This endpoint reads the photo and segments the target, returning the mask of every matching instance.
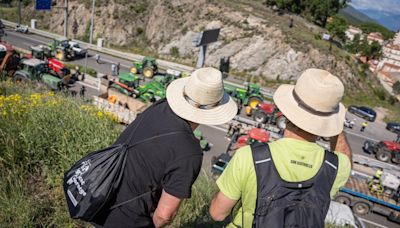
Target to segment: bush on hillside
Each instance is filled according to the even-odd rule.
[[[28,86],[24,88],[18,87],[9,82],[0,82],[0,180],[0,207],[2,211],[0,215],[0,227],[33,227],[38,226],[43,227],[55,225],[62,227],[70,226],[75,223],[68,216],[62,189],[63,172],[86,153],[112,144],[120,132],[112,115],[98,110],[92,106],[86,104],[80,100],[61,96],[52,92],[34,89]]]
[[[0,227],[85,227],[87,224],[70,219],[65,202],[62,186],[63,173],[76,161],[88,152],[97,150],[113,143],[121,131],[112,114],[101,111],[79,99],[68,97],[41,89],[34,89],[29,86],[19,87],[9,82],[0,82],[0,181]],[[208,214],[209,203],[216,190],[216,185],[203,170],[192,189],[192,198],[183,203],[171,227],[192,227],[196,225],[206,227],[222,227],[211,220]]]

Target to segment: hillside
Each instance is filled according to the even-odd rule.
[[[290,15],[279,15],[263,5],[261,1],[236,0],[232,1],[222,0],[200,0],[195,2],[188,0],[178,0],[166,1],[156,0],[134,1],[115,0],[111,1],[97,0],[96,5],[94,37],[104,37],[108,46],[120,48],[146,54],[158,55],[162,58],[171,59],[187,64],[194,64],[198,50],[192,46],[192,41],[198,32],[207,28],[222,27],[221,34],[218,42],[208,48],[207,65],[218,66],[220,57],[231,56],[231,64],[236,74],[264,84],[272,80],[295,80],[304,69],[312,67],[322,68],[335,72],[350,86],[358,85],[355,75],[345,59],[346,53],[336,48],[329,52],[329,43],[321,40],[317,34],[322,34],[324,30],[294,15],[294,26],[291,30],[288,26]],[[75,19],[79,25],[77,38],[87,39],[90,23],[90,1],[77,1],[71,0],[69,22],[71,26]],[[26,18],[37,18],[39,27],[63,34],[63,18],[61,10],[54,10],[50,12],[35,12],[31,5],[23,10]],[[62,1],[58,0],[56,5],[61,5]]]
[[[347,6],[347,7],[339,11],[339,15],[343,16],[345,18],[352,24],[357,25],[367,22],[373,23],[377,23],[376,21],[360,11],[359,11],[350,5]]]

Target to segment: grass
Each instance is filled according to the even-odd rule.
[[[16,86],[8,80],[0,83],[0,207],[2,211],[0,215],[0,227],[89,227],[85,223],[70,219],[65,202],[62,186],[63,173],[76,161],[88,152],[97,150],[112,144],[120,133],[121,129],[112,115],[101,111],[80,99],[54,93],[41,88],[34,88],[29,85]],[[212,222],[208,214],[209,203],[217,188],[215,184],[203,170],[192,188],[192,198],[184,201],[171,227],[191,227],[195,226],[220,227],[219,223]]]

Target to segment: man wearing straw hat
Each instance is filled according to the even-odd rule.
[[[151,139],[134,147],[129,151],[122,181],[112,203],[95,218],[94,224],[98,227],[161,227],[171,222],[183,199],[191,197],[191,187],[198,175],[202,164],[202,151],[198,141],[193,134],[193,130],[200,124],[217,125],[228,122],[236,115],[237,109],[236,102],[224,92],[221,72],[213,68],[202,68],[193,72],[191,76],[173,81],[168,87],[166,93],[168,99],[158,101],[141,114],[121,135],[115,143],[120,143],[129,140],[132,144],[136,142]],[[138,196],[141,198],[122,205],[120,205]]]
[[[323,227],[325,218],[331,198],[335,195],[339,188],[345,184],[350,174],[351,166],[351,152],[343,132],[343,124],[345,117],[345,108],[340,102],[344,93],[344,87],[340,80],[325,70],[315,69],[308,69],[300,76],[295,85],[281,85],[274,94],[273,100],[286,118],[286,127],[283,138],[268,144],[244,147],[237,151],[220,177],[217,182],[220,191],[214,196],[210,208],[210,213],[214,220],[223,221],[231,212],[233,207],[239,202],[241,207],[234,216],[233,220],[229,227]],[[331,146],[336,152],[328,151],[315,143],[318,136],[331,137]]]

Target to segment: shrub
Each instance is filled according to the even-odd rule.
[[[42,90],[34,89],[28,86],[23,88],[14,86],[11,82],[0,82],[0,179],[0,207],[2,211],[0,215],[0,227],[44,227],[56,225],[62,227],[77,225],[75,221],[69,219],[62,189],[62,183],[63,173],[76,161],[89,151],[93,151],[112,144],[120,132],[112,115],[99,110],[83,101]]]
[[[171,47],[170,50],[170,55],[174,57],[174,58],[178,58],[180,55],[178,47],[174,46],[175,47]]]

